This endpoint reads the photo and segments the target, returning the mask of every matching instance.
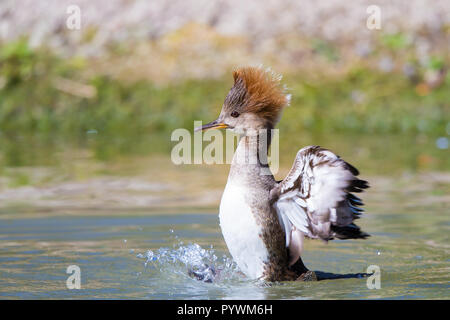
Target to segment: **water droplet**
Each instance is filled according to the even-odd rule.
[[[436,145],[438,149],[440,149],[445,150],[443,149],[448,149],[449,145],[449,143],[448,138],[444,137],[439,137],[436,141]]]
[[[148,250],[146,254],[147,259],[148,261],[152,259],[153,259],[154,254],[153,251],[149,250]]]

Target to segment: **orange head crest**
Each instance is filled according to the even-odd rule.
[[[278,120],[283,108],[289,105],[290,101],[290,95],[286,94],[286,88],[280,84],[281,77],[276,75],[270,70],[265,70],[259,67],[244,67],[237,69],[233,72],[234,84],[227,95],[224,102],[221,113],[218,119],[197,129],[226,128],[232,128],[240,132],[245,129],[250,129],[273,128]]]
[[[233,72],[234,84],[227,96],[225,100],[224,107],[242,113],[253,113],[270,122],[276,122],[281,111],[285,106],[289,105],[290,100],[290,96],[286,94],[286,89],[280,83],[281,77],[276,75],[271,71],[256,67],[245,67],[237,69]]]

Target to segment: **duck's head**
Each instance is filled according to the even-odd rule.
[[[201,130],[227,128],[232,130],[240,134],[244,134],[250,130],[271,129],[275,126],[279,119],[282,109],[290,103],[290,95],[286,94],[285,89],[280,83],[281,77],[276,75],[272,72],[258,67],[244,67],[238,69],[233,72],[234,84],[226,97],[219,116],[216,120],[195,129],[196,131]]]

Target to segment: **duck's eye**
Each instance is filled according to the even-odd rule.
[[[231,116],[235,118],[239,117],[240,114],[236,111],[233,111],[231,114]]]

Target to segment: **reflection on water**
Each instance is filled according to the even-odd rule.
[[[362,220],[363,228],[373,234],[370,239],[362,241],[334,241],[326,245],[318,241],[307,241],[304,261],[310,269],[334,275],[352,275],[365,273],[369,265],[378,265],[381,269],[381,290],[368,290],[364,277],[347,277],[307,283],[294,282],[269,285],[249,280],[242,275],[230,258],[221,235],[216,214],[153,214],[113,213],[109,216],[100,216],[90,212],[68,215],[60,214],[31,218],[16,212],[17,219],[4,219],[0,214],[0,298],[134,298],[157,299],[255,299],[366,298],[449,298],[449,276],[448,215],[442,206],[429,207],[429,212],[420,209],[392,214],[378,212],[369,214]],[[66,286],[67,277],[66,270],[69,265],[78,265],[81,270],[81,290],[69,290]],[[189,275],[189,270],[209,273],[212,267],[218,274],[215,282],[199,281]],[[416,230],[408,227],[421,224],[421,228]]]

